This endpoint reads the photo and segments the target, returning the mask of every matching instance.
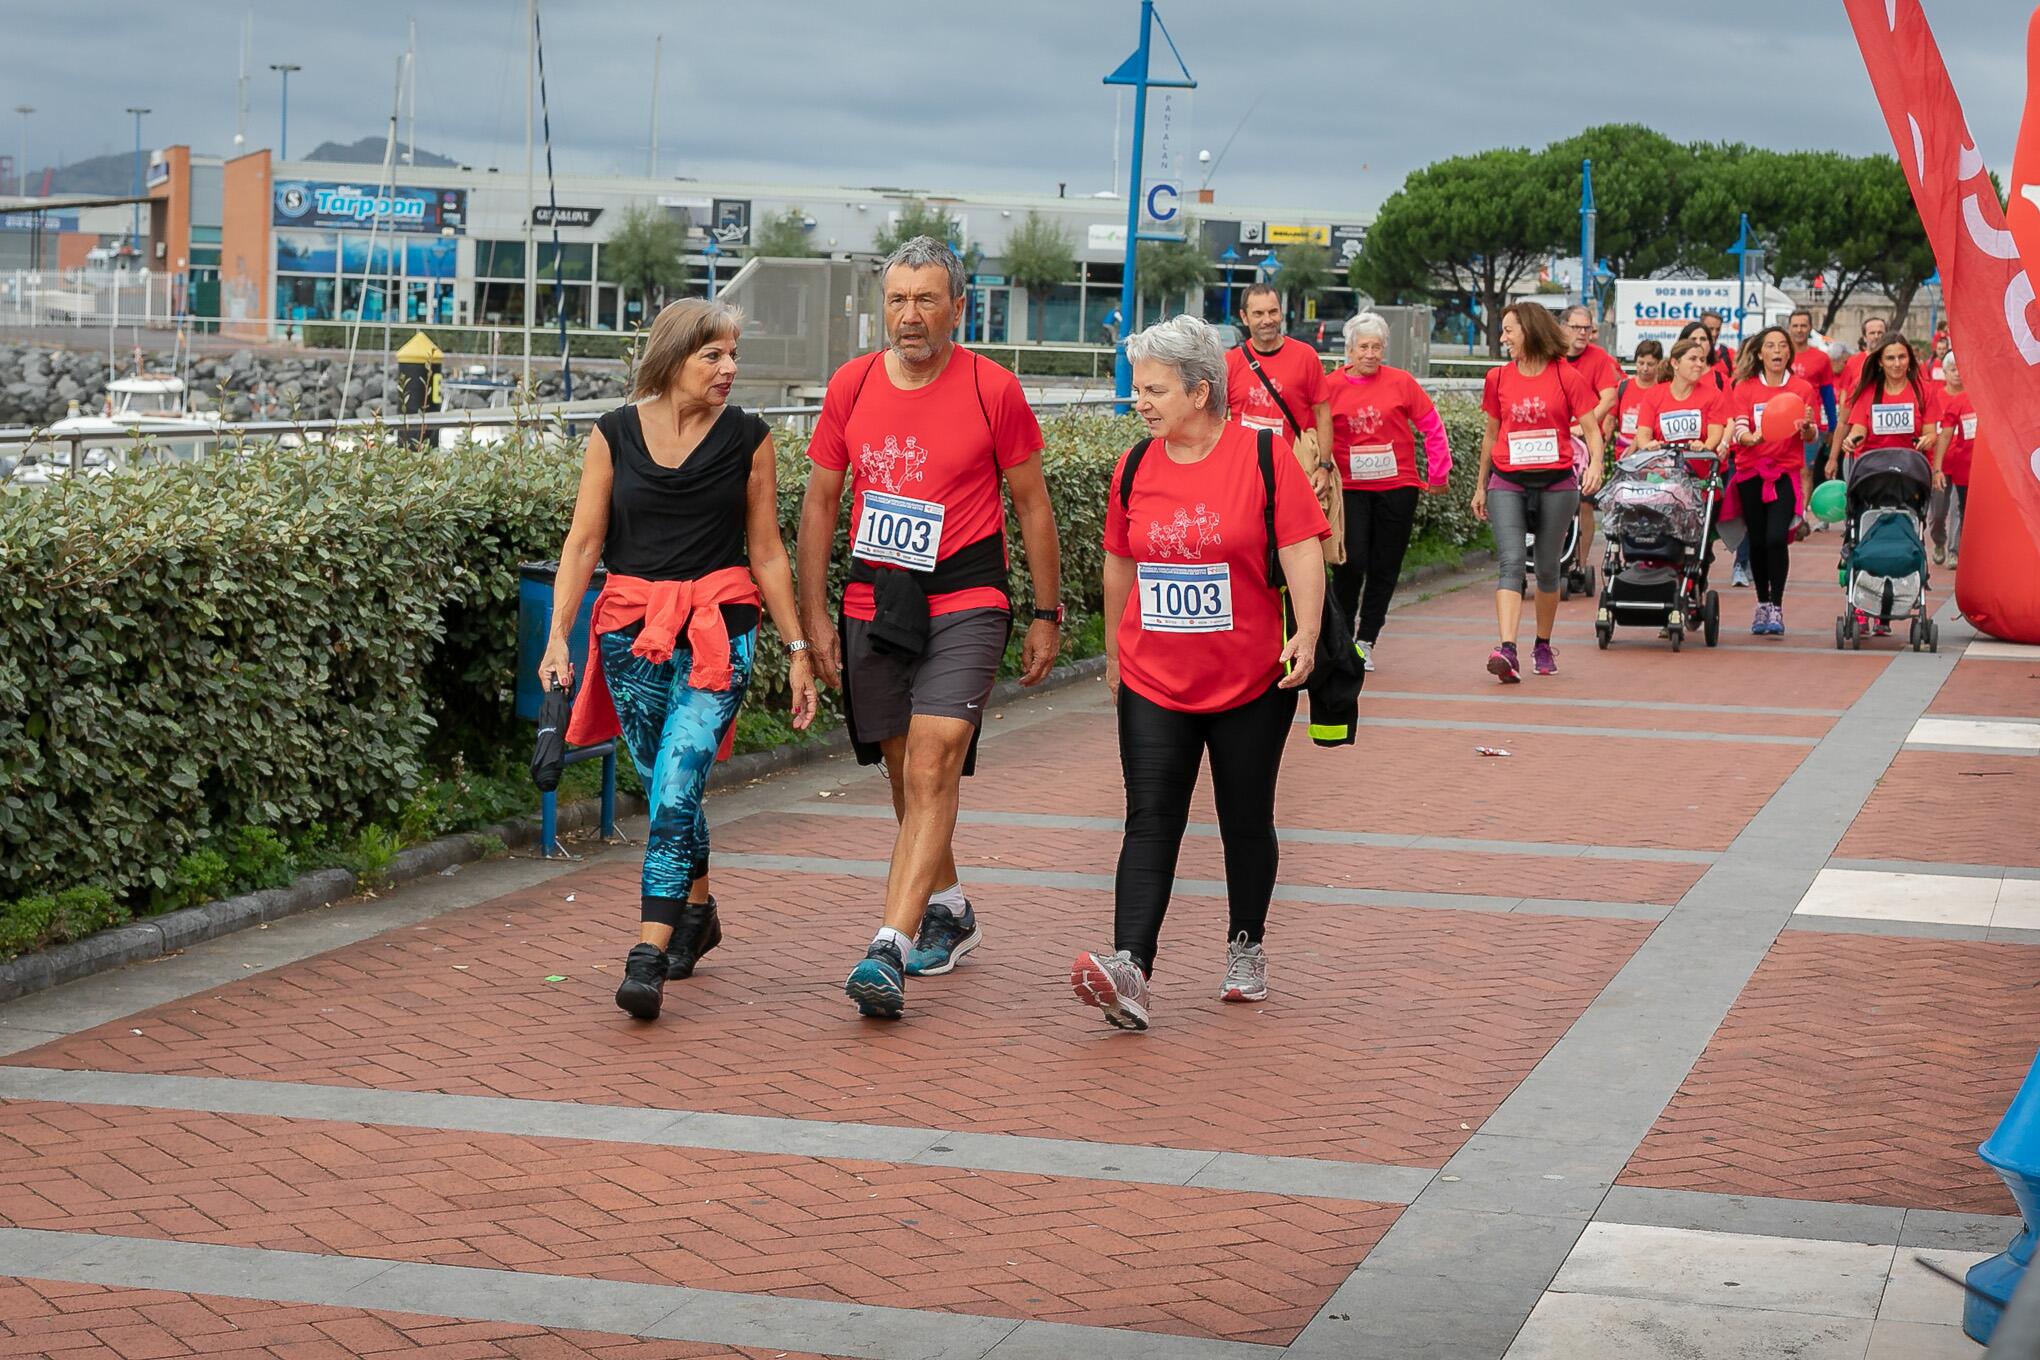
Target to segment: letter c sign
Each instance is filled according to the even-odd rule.
[[[1172,221],[1179,212],[1180,191],[1172,182],[1155,182],[1148,187],[1144,204],[1147,217],[1158,223]]]

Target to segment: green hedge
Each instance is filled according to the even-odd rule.
[[[373,870],[399,842],[462,828],[462,809],[503,816],[520,798],[501,756],[529,741],[513,714],[518,562],[555,556],[569,521],[579,447],[535,436],[448,455],[377,443],[310,456],[253,445],[230,455],[0,497],[0,690],[13,700],[0,715],[0,910],[90,884],[135,910],[162,910],[274,879],[318,858]],[[1046,474],[1061,530],[1067,650],[1097,643],[1106,480],[1138,422],[1095,412],[1047,420]],[[753,744],[784,738],[785,653],[768,628],[748,713]],[[1465,508],[1471,458],[1463,456],[1452,494],[1423,500],[1418,533],[1448,546],[1480,537]],[[804,439],[781,433],[780,518],[791,544],[805,475]],[[1447,420],[1463,448],[1471,409],[1446,402]],[[1027,591],[1024,547],[1012,532],[1016,590]],[[839,538],[831,588],[839,591],[847,554]]]

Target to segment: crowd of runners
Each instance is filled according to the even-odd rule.
[[[775,446],[766,423],[729,403],[743,318],[724,303],[684,299],[658,314],[635,376],[633,402],[603,417],[590,437],[555,591],[575,600],[605,566],[569,740],[620,732],[650,804],[639,941],[628,953],[616,1004],[646,1021],[721,937],[702,796],[750,680],[764,614],[789,652],[794,727],[813,721],[819,685],[839,687],[856,758],[884,771],[897,825],[878,925],[842,986],[862,1015],[900,1017],[910,978],[949,973],[984,939],[952,849],[962,779],[974,773],[983,716],[1016,622],[1022,628],[1021,683],[1039,684],[1061,650],[1059,535],[1042,466],[1043,433],[1013,373],[955,342],[967,277],[946,244],[920,236],[894,250],[880,273],[886,345],[835,372],[807,449],[810,469],[792,553],[779,534]],[[1276,782],[1301,695],[1309,695],[1314,740],[1349,744],[1360,673],[1381,665],[1380,637],[1423,497],[1444,493],[1456,454],[1437,409],[1413,376],[1384,362],[1389,327],[1370,312],[1345,322],[1343,361],[1329,373],[1314,347],[1284,334],[1281,296],[1258,284],[1241,301],[1246,339],[1229,348],[1205,320],[1180,315],[1127,337],[1135,409],[1146,428],[1103,486],[1106,663],[1127,802],[1110,947],[1075,955],[1072,992],[1117,1028],[1148,1028],[1152,977],[1195,783],[1210,759],[1229,910],[1220,998],[1253,1003],[1270,994],[1264,932],[1277,873]],[[1935,561],[1956,550],[1976,420],[1944,340],[1923,355],[1873,317],[1838,377],[1803,311],[1726,352],[1710,313],[1665,348],[1646,341],[1630,374],[1598,343],[1594,315],[1524,303],[1501,320],[1508,360],[1487,374],[1471,509],[1492,526],[1499,569],[1491,674],[1515,684],[1525,587],[1533,584],[1532,670],[1557,674],[1553,636],[1568,562],[1585,563],[1596,529],[1593,501],[1615,458],[1664,450],[1721,461],[1726,489],[1706,528],[1701,585],[1717,534],[1755,595],[1754,634],[1781,634],[1789,542],[1806,528],[1809,485],[1871,445],[1910,442],[1932,459]],[[569,610],[558,610],[540,681],[573,690]],[[1012,598],[1005,546],[1007,497],[1026,551],[1030,597]],[[839,599],[827,587],[848,490],[850,569]]]

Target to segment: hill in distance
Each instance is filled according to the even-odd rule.
[[[136,156],[130,150],[78,160],[54,171],[51,193],[120,196],[134,193]],[[384,138],[376,136],[363,138],[352,144],[322,143],[304,158],[309,161],[342,164],[380,166],[384,156]],[[459,162],[421,148],[416,153],[415,165],[422,167],[454,167]],[[40,190],[42,167],[30,169],[31,185]],[[397,149],[400,165],[403,148]],[[144,159],[150,154],[145,148]]]
[[[385,138],[380,136],[362,137],[352,145],[325,141],[303,158],[307,161],[381,165],[385,151]],[[460,162],[423,149],[416,149],[414,164],[421,167],[456,167]],[[403,164],[404,146],[400,142],[397,149],[397,163]]]

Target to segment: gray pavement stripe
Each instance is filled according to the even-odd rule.
[[[1658,920],[1670,909],[1664,904],[1582,903],[1557,899],[1359,889],[1276,883],[1274,900],[1346,906],[1411,908],[1562,915],[1620,916],[1629,919]],[[719,867],[795,873],[845,875],[882,881],[890,875],[887,861],[717,851],[713,862]],[[1112,874],[1019,869],[996,865],[970,865],[967,874],[972,884],[993,883],[1022,887],[1111,891],[1116,884]],[[1176,896],[1225,898],[1228,892],[1223,881],[1177,878],[1172,889]]]
[[[503,1270],[105,1235],[0,1228],[0,1274],[80,1283],[384,1311],[722,1345],[817,1352],[873,1360],[952,1360],[1086,1354],[1139,1357],[1143,1360],[1275,1360],[1277,1347],[1146,1333],[1127,1329],[1049,1324],[1005,1318]]]
[[[2004,878],[2027,880],[2040,880],[2040,867],[1994,865],[1858,858],[1833,858],[1826,867],[1834,869],[1848,869],[1895,873],[1942,875],[1961,877]]]
[[[1334,1198],[1404,1205],[1436,1174],[1427,1168],[791,1118],[250,1080],[0,1066],[0,1100],[31,1100],[361,1123],[411,1128],[898,1163],[1133,1183],[1239,1190],[1301,1198]]]
[[[1409,834],[1370,833],[1278,826],[1279,839],[1288,842],[1483,853],[1538,857],[1710,864],[1718,860],[1720,852],[1657,847],[1504,840]],[[979,825],[1098,831],[1119,835],[1125,823],[1119,818],[972,810],[959,810],[958,822]],[[818,803],[787,810],[801,815],[893,821],[894,813],[888,804]],[[1216,840],[1221,835],[1215,823],[1188,822],[1185,835]]]
[[[1822,1202],[1618,1185],[1610,1189],[1595,1216],[1595,1221],[1814,1240],[1995,1252],[2001,1250],[2023,1227],[2018,1216],[1971,1215],[1888,1206]]]
[[[1674,712],[1738,715],[1835,718],[1845,711],[1840,709],[1725,704],[1664,702],[1653,698],[1649,700],[1537,697],[1498,694],[1470,695],[1431,692],[1387,691],[1370,688],[1363,692],[1362,701],[1377,700],[1406,702],[1476,703],[1519,706],[1525,704],[1622,710],[1633,713],[1643,709],[1653,713]]]
[[[1498,718],[1492,721],[1379,717],[1357,719],[1356,726],[1425,730],[1537,732],[1569,736],[1813,747],[1821,739],[1810,736],[1693,731],[1674,728],[1631,728],[1583,726]],[[1295,722],[1308,723],[1308,715],[1300,713]]]
[[[1978,925],[1974,924],[1794,914],[1789,923],[1789,929],[1821,933],[1841,933],[1907,938],[1972,940],[2013,943],[2040,943],[2040,928]]]
[[[1955,664],[1953,655],[1922,654],[1901,665],[1887,665],[1687,893],[1564,1035],[1404,1213],[1288,1349],[1289,1356],[1500,1355],[1563,1264],[1598,1203],[1595,1186],[1610,1187],[1681,1084]],[[1414,1289],[1421,1301],[1456,1305],[1472,1318],[1514,1317],[1515,1325],[1496,1345],[1497,1329],[1482,1325],[1453,1338],[1457,1353],[1402,1327],[1355,1328],[1351,1320],[1392,1318]],[[1423,1281],[1450,1277],[1453,1289],[1431,1301]]]

